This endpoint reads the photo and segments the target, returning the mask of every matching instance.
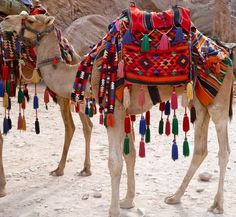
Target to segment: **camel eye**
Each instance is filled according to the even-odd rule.
[[[31,24],[35,23],[33,22],[35,21],[29,20],[27,21]]]

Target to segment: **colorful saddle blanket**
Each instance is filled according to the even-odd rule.
[[[190,58],[190,26],[191,24],[189,10],[181,7],[175,7],[169,10],[159,13],[153,12],[149,13],[141,10],[132,5],[128,11],[128,22],[123,22],[121,29],[121,37],[123,41],[123,45],[121,49],[122,57],[124,63],[125,79],[130,82],[148,85],[171,84],[185,83],[189,80]]]

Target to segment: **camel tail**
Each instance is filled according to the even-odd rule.
[[[232,121],[233,115],[233,94],[234,96],[233,89],[233,85],[232,85],[230,98],[229,113],[229,117],[230,121]]]

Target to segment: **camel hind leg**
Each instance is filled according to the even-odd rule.
[[[189,183],[197,170],[207,155],[208,154],[207,147],[208,126],[210,117],[208,112],[206,108],[199,102],[197,98],[195,98],[195,102],[194,103],[196,110],[197,114],[197,118],[195,123],[194,142],[194,150],[192,160],[189,168],[183,180],[181,185],[175,194],[170,196],[165,199],[166,204],[174,204],[179,203]]]
[[[66,163],[68,152],[71,142],[75,129],[75,128],[71,112],[70,107],[70,103],[69,99],[58,97],[58,103],[60,107],[61,113],[63,120],[65,128],[65,135],[63,151],[60,162],[56,170],[52,171],[50,174],[54,176],[60,176],[64,175],[64,170]]]
[[[4,197],[6,194],[5,189],[6,181],[4,172],[3,161],[2,157],[3,143],[3,138],[1,132],[0,133],[0,197]]]

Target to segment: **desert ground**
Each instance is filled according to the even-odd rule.
[[[77,175],[83,167],[84,151],[85,150],[81,124],[78,114],[73,113],[76,129],[69,153],[64,177],[52,177],[48,173],[56,168],[61,155],[64,136],[64,128],[58,105],[50,101],[49,110],[45,109],[43,98],[43,85],[38,88],[40,101],[39,118],[41,130],[41,135],[36,135],[34,131],[35,114],[31,100],[26,111],[27,131],[21,132],[16,130],[18,111],[16,102],[13,103],[12,117],[13,128],[9,135],[4,136],[4,163],[7,180],[7,196],[0,199],[0,217],[107,217],[108,213],[111,191],[109,170],[107,165],[108,153],[108,143],[106,133],[106,129],[98,124],[99,115],[92,118],[94,125],[91,144],[92,176],[88,177],[81,177]],[[182,180],[189,166],[191,157],[185,158],[180,154],[179,160],[172,162],[171,153],[172,137],[158,136],[158,123],[160,119],[160,113],[157,106],[151,110],[151,143],[146,146],[146,158],[142,159],[137,156],[136,165],[136,189],[135,208],[121,211],[121,217],[207,217],[220,216],[207,212],[208,207],[212,204],[217,189],[219,172],[218,163],[218,145],[214,125],[210,124],[208,143],[209,147],[209,154],[194,177],[182,199],[182,203],[175,205],[166,205],[163,198],[175,192]],[[236,216],[236,131],[236,115],[229,127],[229,136],[231,148],[231,155],[227,170],[225,182],[225,212],[221,217],[231,217]],[[124,164],[121,185],[120,199],[125,196],[126,188],[126,172]],[[207,172],[213,175],[210,182],[199,182],[198,175],[203,172]],[[192,125],[189,135],[191,154],[193,149],[193,132],[194,128]],[[182,144],[184,135],[182,132],[178,137],[179,152],[182,153]],[[180,127],[183,114],[182,107],[177,114],[180,121]],[[137,150],[140,136],[136,134],[136,144]],[[3,116],[3,109],[0,110],[1,121]],[[134,127],[138,130],[138,120]],[[236,104],[234,104],[234,113],[236,114]],[[34,88],[30,88],[32,93]]]

